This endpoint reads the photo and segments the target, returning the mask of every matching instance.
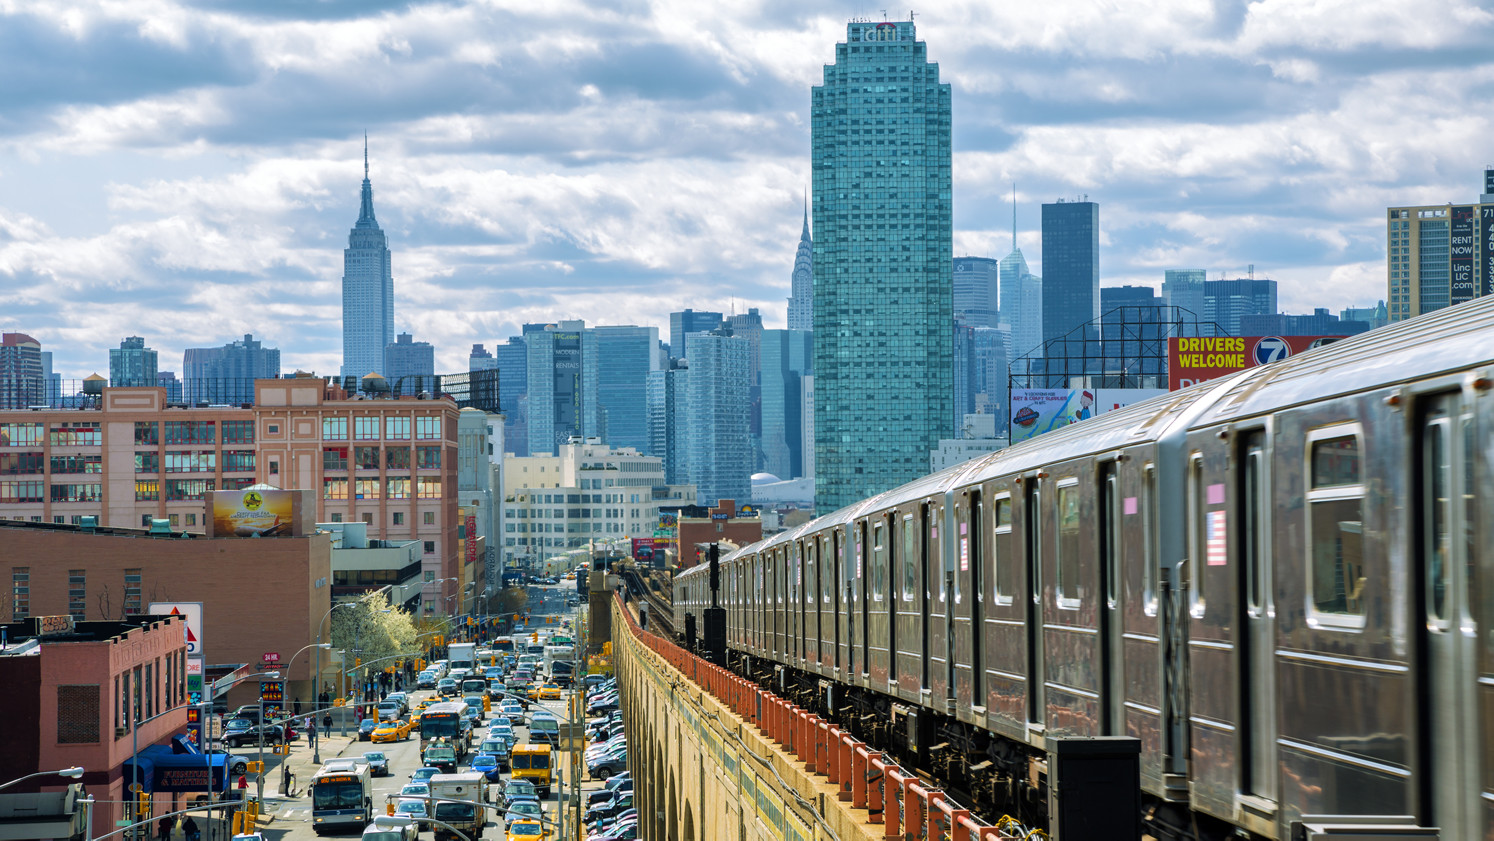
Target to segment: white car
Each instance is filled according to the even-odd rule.
[[[378,827],[375,823],[369,824],[362,833],[362,841],[415,841],[418,837],[418,829],[416,823],[412,822],[406,826],[386,829]]]

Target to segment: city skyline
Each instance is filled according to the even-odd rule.
[[[806,13],[750,6],[614,11],[326,4],[304,20],[288,7],[249,15],[168,3],[154,11],[54,6],[0,15],[18,46],[0,53],[0,72],[37,82],[0,95],[0,329],[36,336],[66,378],[104,370],[121,338],[143,334],[165,360],[251,332],[285,353],[284,369],[339,370],[341,245],[357,200],[363,128],[378,148],[381,222],[398,252],[397,326],[435,345],[437,371],[465,370],[466,347],[516,336],[522,323],[568,319],[666,328],[671,310],[761,311],[766,328],[781,329],[809,168],[809,90],[857,7],[841,5]],[[1352,13],[1259,3],[1226,10],[1004,9],[957,3],[917,18],[921,38],[934,45],[954,95],[954,254],[1000,258],[1010,251],[1010,180],[1018,181],[1018,243],[1031,261],[1040,253],[1039,204],[1086,194],[1101,205],[1102,286],[1160,285],[1165,268],[1198,268],[1239,277],[1251,262],[1281,283],[1281,309],[1295,313],[1372,304],[1385,296],[1384,208],[1467,201],[1491,120],[1469,104],[1494,66],[1479,47],[1494,29],[1494,17],[1473,3],[1449,4],[1428,18],[1398,4],[1359,4]],[[1416,139],[1432,124],[1445,140],[1432,150]]]

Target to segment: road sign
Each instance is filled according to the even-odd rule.
[[[265,652],[262,656],[262,662],[267,663],[278,663],[280,659],[278,652]]]

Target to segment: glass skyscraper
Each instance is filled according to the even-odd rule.
[[[685,338],[686,354],[689,364],[686,386],[689,413],[687,441],[690,480],[697,489],[697,504],[713,505],[727,498],[743,504],[751,499],[750,479],[752,460],[749,417],[745,410],[749,392],[749,368],[750,346],[747,340],[731,336],[725,328],[707,333],[691,333]]]
[[[1042,315],[1044,343],[1065,336],[1078,327],[1098,320],[1100,311],[1098,252],[1099,214],[1097,203],[1085,201],[1060,202],[1042,205],[1042,259],[1043,281]]]
[[[803,227],[800,240],[797,247],[791,279],[791,295],[788,301],[787,317],[788,329],[809,332],[813,327],[813,315],[812,240],[809,222],[808,209],[806,205]]]
[[[146,347],[144,337],[131,336],[122,340],[118,349],[109,349],[110,386],[153,386],[157,385],[158,363],[158,352]]]
[[[846,42],[836,45],[836,63],[824,67],[822,84],[812,88],[813,257],[816,507],[822,514],[923,475],[939,439],[949,437],[952,424],[952,267],[951,88],[939,82],[939,65],[929,62],[912,21],[850,21]]]
[[[528,447],[531,455],[556,454],[571,436],[593,436],[601,438],[605,436],[597,408],[597,335],[578,320],[545,325],[544,329],[526,333],[528,391],[527,396],[527,427]]]
[[[363,377],[382,368],[385,347],[396,340],[394,333],[392,263],[386,237],[375,219],[371,183],[368,174],[367,146],[365,142],[365,177],[362,183],[360,216],[349,234],[349,245],[344,254],[344,274],[342,287],[343,339],[342,376]]]
[[[600,326],[595,328],[598,372],[597,399],[603,413],[606,433],[605,442],[614,448],[633,447],[643,454],[663,455],[652,451],[648,423],[647,394],[649,373],[658,369],[658,328],[634,326]]]

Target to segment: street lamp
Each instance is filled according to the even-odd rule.
[[[75,779],[79,778],[85,773],[85,769],[80,766],[74,766],[69,768],[53,771],[37,772],[0,784],[0,789],[6,788],[29,779],[44,776],[61,776]]]
[[[294,659],[302,653],[309,649],[317,649],[318,669],[320,650],[331,648],[331,644],[318,642],[307,645],[292,655],[286,668],[287,679],[289,680]],[[319,673],[313,676],[313,707],[317,707],[317,689],[320,682],[320,677]],[[318,753],[319,736],[313,734],[310,738],[312,742],[314,754]],[[319,755],[315,755],[314,761],[320,762]]]

